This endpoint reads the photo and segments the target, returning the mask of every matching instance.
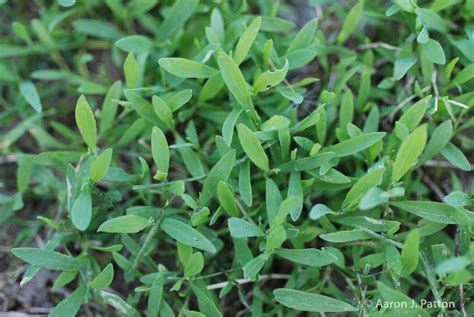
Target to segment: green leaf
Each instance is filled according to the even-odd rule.
[[[84,141],[90,149],[94,150],[96,146],[97,140],[97,134],[96,121],[93,113],[84,95],[81,95],[77,102],[75,110],[75,117],[76,123],[80,131],[82,137]]]
[[[341,105],[339,115],[339,125],[342,129],[346,129],[348,123],[352,123],[354,112],[354,98],[352,92],[348,91],[343,96],[341,101]]]
[[[261,228],[254,224],[239,218],[233,217],[228,219],[228,224],[230,231],[231,236],[234,238],[243,238],[263,236],[264,234]]]
[[[327,147],[324,151],[325,153],[330,152],[334,152],[335,157],[342,157],[352,155],[368,148],[383,139],[386,134],[385,132],[373,132],[369,133],[363,134],[358,135],[334,145]]]
[[[109,149],[104,150],[101,154],[94,158],[94,159],[91,164],[90,171],[90,176],[92,181],[97,182],[101,180],[107,173],[108,170],[111,162],[113,151],[111,148],[107,148]]]
[[[222,181],[221,180],[218,184],[217,189],[217,194],[219,202],[224,210],[231,216],[235,216],[236,217],[240,215],[240,212],[237,206],[233,192],[229,185]]]
[[[399,122],[406,126],[409,131],[410,132],[418,126],[422,119],[425,113],[428,106],[428,102],[429,102],[432,96],[427,96],[417,102],[412,106],[405,111],[398,121]]]
[[[444,33],[448,30],[444,21],[437,13],[432,10],[423,8],[416,8],[415,11],[417,15],[420,19],[422,24],[429,28],[429,29],[433,29],[438,31],[442,33]]]
[[[327,215],[328,214],[336,214],[333,210],[327,207],[326,205],[322,204],[315,204],[310,211],[309,216],[309,218],[313,220],[317,220],[323,216]]]
[[[152,105],[155,112],[158,118],[166,124],[167,128],[172,129],[174,126],[174,122],[173,117],[172,110],[168,104],[161,98],[157,96],[153,96],[152,99]]]
[[[218,63],[220,72],[225,84],[228,88],[230,92],[241,106],[245,113],[246,113],[255,119],[259,118],[255,110],[247,84],[238,66],[233,59],[223,52],[221,52],[218,57]]]
[[[472,64],[462,69],[455,77],[452,81],[451,80],[450,86],[460,85],[465,83],[474,78],[474,64]]]
[[[113,280],[114,276],[114,268],[112,263],[109,263],[89,284],[89,286],[95,289],[101,290],[106,288],[109,287]]]
[[[269,165],[268,158],[260,142],[253,132],[249,128],[243,124],[239,124],[237,128],[239,140],[242,147],[247,155],[254,164],[265,172],[269,172]]]
[[[135,233],[139,232],[148,227],[152,224],[148,219],[132,214],[121,216],[114,218],[110,219],[101,224],[99,228],[98,227],[98,232],[119,233]]]
[[[285,288],[274,289],[273,294],[276,301],[285,306],[298,311],[321,312],[353,312],[358,311],[358,309],[343,301],[322,295]]]
[[[393,164],[392,183],[398,182],[412,167],[422,152],[425,146],[427,138],[427,125],[422,125],[415,129],[402,143],[397,153],[397,155]]]
[[[459,191],[454,191],[448,195],[443,198],[443,201],[449,205],[456,207],[462,207],[471,205],[471,200],[469,194]]]
[[[280,248],[282,244],[283,244],[287,237],[285,229],[282,225],[277,225],[279,226],[273,226],[267,236],[266,243],[266,250],[270,250],[269,251]]]
[[[25,81],[20,83],[19,88],[21,94],[29,105],[37,112],[41,112],[42,110],[42,104],[38,93],[35,85],[30,81]]]
[[[100,300],[107,304],[111,306],[116,310],[122,315],[127,316],[132,316],[134,317],[139,316],[138,312],[129,304],[119,296],[102,290],[102,291],[98,292],[99,297],[100,295]],[[62,315],[65,316],[69,316],[67,315]]]
[[[216,253],[216,248],[209,240],[196,230],[190,226],[183,222],[169,218],[165,218],[161,224],[161,229],[174,239],[179,242],[186,245],[194,247],[198,249],[212,253]]]
[[[158,168],[157,175],[158,180],[162,180],[167,178],[169,167],[170,155],[168,143],[166,137],[160,128],[156,126],[152,128],[151,142],[151,146],[153,159]]]
[[[314,267],[319,267],[328,265],[337,261],[337,257],[327,252],[312,248],[308,248],[306,249],[280,249],[275,253],[279,256],[292,262],[309,266]]]
[[[364,0],[359,0],[356,5],[353,6],[345,18],[341,31],[337,38],[338,43],[341,44],[345,42],[347,38],[351,35],[353,31],[357,29],[358,23],[362,15],[364,7]]]
[[[115,40],[119,38],[123,37],[123,34],[118,30],[113,25],[103,21],[90,19],[78,19],[73,22],[73,26],[77,32],[86,34],[95,37],[104,39]]]
[[[198,300],[198,305],[200,313],[201,312],[206,316],[217,317],[221,317],[223,316],[219,309],[210,292],[206,288],[205,284],[198,281],[194,281],[190,286],[191,286],[192,291],[196,296]]]
[[[458,257],[453,257],[443,261],[437,265],[436,270],[437,274],[442,276],[450,273],[453,272],[459,271],[470,265],[471,263],[470,259],[466,257],[462,256]]]
[[[204,266],[204,260],[203,256],[201,252],[197,252],[192,254],[187,262],[187,263],[184,270],[184,275],[187,277],[193,277],[198,274],[203,270]]]
[[[76,258],[64,255],[60,253],[53,251],[44,249],[25,247],[11,249],[11,251],[15,256],[28,263],[39,267],[48,269],[53,270],[78,270],[82,268],[87,264],[85,260],[81,258]]]
[[[146,37],[141,35],[133,35],[122,38],[114,43],[119,48],[126,52],[142,53],[150,50],[152,46],[152,42]]]
[[[270,223],[270,227],[273,228],[278,226],[284,223],[287,217],[291,212],[297,208],[299,208],[301,204],[301,199],[298,197],[294,196],[290,196],[284,200],[279,206],[278,212],[276,214],[273,219]],[[269,207],[268,205],[267,208]]]
[[[203,188],[199,200],[201,206],[206,206],[214,195],[217,190],[218,183],[221,181],[226,181],[229,177],[232,171],[234,164],[236,154],[236,150],[231,150],[226,153],[214,166],[210,171],[203,185]]]
[[[84,188],[74,202],[70,211],[70,215],[72,222],[76,228],[82,231],[86,230],[90,224],[92,217],[92,205],[91,192],[89,188]]]
[[[178,31],[192,15],[198,6],[199,4],[199,0],[176,0],[170,10],[167,13],[166,17],[156,34],[159,41],[164,41],[172,38],[172,35]]]
[[[408,0],[395,0],[395,3],[403,10],[409,12],[414,12],[416,7],[416,1]]]
[[[150,292],[148,298],[148,307],[147,316],[152,317],[158,317],[158,315],[160,311],[160,307],[162,302],[163,290],[163,284],[164,286],[163,278],[159,277],[152,284]]]
[[[407,57],[400,58],[395,61],[394,68],[393,77],[397,80],[399,80],[405,76],[405,75],[411,67],[415,65],[417,60],[415,56],[409,56]]]
[[[360,201],[369,189],[377,186],[381,184],[386,168],[378,168],[368,173],[359,179],[352,187],[346,196],[342,204],[343,210],[351,211],[356,210],[358,206]]]
[[[419,33],[417,37],[417,42],[421,44],[426,44],[428,42],[429,38],[429,36],[428,29],[424,26],[420,32]]]
[[[268,222],[271,223],[277,214],[281,204],[282,198],[280,191],[278,187],[272,179],[266,177],[265,191],[266,211]]]
[[[235,125],[242,111],[241,109],[234,108],[229,114],[226,118],[222,126],[222,135],[225,142],[228,146],[230,146],[233,138],[233,136]]]
[[[211,67],[201,63],[195,61],[182,58],[161,58],[158,62],[161,67],[165,70],[171,74],[179,77],[188,78],[207,78],[217,74],[217,70]]]
[[[123,65],[123,68],[125,79],[126,84],[128,89],[134,88],[137,82],[139,74],[138,63],[136,60],[133,52],[130,52],[127,56]]]
[[[62,271],[56,279],[53,285],[52,290],[58,290],[70,283],[76,278],[79,272],[80,271],[75,270],[73,271]]]
[[[254,281],[257,275],[263,267],[264,265],[270,257],[270,255],[266,253],[264,253],[255,258],[251,260],[243,267],[244,277],[249,279]]]
[[[407,236],[401,252],[401,260],[402,268],[401,275],[407,277],[413,272],[414,272],[418,264],[419,249],[420,239],[420,231],[417,229],[413,229]]]
[[[318,167],[320,167],[326,164],[335,156],[335,152],[324,152],[326,153],[317,154],[313,156],[308,157],[291,161],[283,164],[278,167],[281,171],[286,172],[292,172],[312,170]]]
[[[385,203],[389,200],[387,196],[387,193],[381,189],[377,187],[372,187],[365,193],[359,203],[359,209],[362,210],[368,210]]]
[[[308,47],[311,43],[313,38],[314,38],[317,28],[318,24],[318,20],[316,18],[308,21],[301,29],[296,35],[293,39],[288,48],[288,52],[299,49],[303,49]]]
[[[408,315],[414,315],[416,311],[416,316],[422,316],[426,317],[431,316],[419,306],[414,300],[400,292],[394,290],[388,287],[381,282],[377,282],[377,288],[385,302],[389,303],[393,303],[395,302],[400,303],[400,308],[392,308],[391,311],[392,314],[398,314],[402,313]]]
[[[235,64],[239,65],[243,62],[247,55],[254,41],[258,34],[261,25],[262,19],[261,17],[256,17],[242,35],[240,37],[235,49],[234,58]]]
[[[272,87],[277,85],[284,80],[289,68],[289,64],[288,59],[285,59],[285,65],[280,69],[278,69],[272,72],[271,71],[267,71],[259,75],[256,79],[253,86],[253,94],[256,95],[260,92],[266,91]]]
[[[408,212],[433,222],[447,224],[452,224],[457,223],[461,225],[468,225],[473,222],[472,218],[461,209],[442,203],[427,201],[401,201],[397,202],[393,202],[392,205],[406,212]]]
[[[243,164],[242,162],[239,172],[239,188],[240,196],[243,202],[249,207],[251,207],[253,199],[252,193],[252,189],[250,173],[250,163],[247,159]]]
[[[471,171],[471,166],[469,161],[465,156],[462,151],[453,144],[452,143],[448,143],[441,151],[441,153],[448,161],[462,170],[467,171]]]
[[[409,133],[409,130],[406,125],[402,123],[399,121],[398,120],[395,124],[395,134],[399,140],[404,140],[408,137]]]
[[[424,163],[432,158],[442,150],[449,142],[452,136],[453,126],[451,120],[446,120],[441,124],[434,130],[424,151],[418,161],[417,166],[423,165]]]
[[[102,110],[100,116],[100,134],[102,134],[109,129],[112,125],[116,116],[118,104],[115,100],[117,100],[120,98],[122,90],[122,81],[116,81],[109,89],[106,94],[106,95],[102,104]]]
[[[75,316],[86,299],[87,289],[85,286],[81,285],[74,291],[52,309],[49,313],[48,317],[58,317],[71,316]]]
[[[297,69],[302,67],[306,65],[312,61],[316,57],[317,51],[310,49],[297,49],[287,53],[285,56],[288,61],[289,65],[289,70]],[[288,96],[288,99],[296,99],[298,94],[291,88],[284,90],[288,87],[281,88],[282,96],[283,95]],[[296,103],[301,103],[301,101],[293,101]],[[284,94],[282,91],[287,91]]]
[[[444,65],[446,62],[445,54],[441,45],[438,41],[431,39],[430,39],[424,44],[422,44],[422,50],[425,55],[432,62],[436,64],[439,64]]]
[[[331,233],[323,234],[319,236],[322,239],[329,242],[338,243],[343,243],[361,240],[367,240],[372,238],[370,235],[363,231],[358,229],[353,229],[355,230],[347,231],[342,231]]]

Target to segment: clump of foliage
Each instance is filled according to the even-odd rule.
[[[41,270],[55,271],[53,287],[44,285],[52,301],[51,316],[72,316],[79,313],[163,316],[296,316],[305,311],[319,315],[388,316],[473,315],[474,215],[472,211],[472,180],[474,81],[474,1],[443,0],[349,1],[246,1],[60,0],[47,2],[1,2],[0,59],[2,180],[1,185],[1,240],[11,251],[9,264],[2,273],[28,288]],[[22,310],[18,302],[7,309]],[[409,303],[407,308],[386,303]]]

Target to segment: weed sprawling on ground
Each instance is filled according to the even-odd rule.
[[[474,0],[327,1],[215,0],[108,0],[4,1],[0,2],[0,301],[2,311],[58,316],[326,316],[473,316],[474,231],[472,158],[474,154]]]

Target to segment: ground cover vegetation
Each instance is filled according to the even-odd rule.
[[[474,59],[474,0],[325,1],[215,0],[110,0],[4,1],[0,1],[0,254],[0,299],[3,311],[69,316],[79,315],[180,316],[474,316],[473,290],[474,232],[472,159],[473,155]]]

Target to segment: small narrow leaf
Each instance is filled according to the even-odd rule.
[[[399,80],[405,76],[405,75],[412,66],[414,66],[417,60],[415,56],[410,56],[406,57],[400,58],[395,61],[393,77],[397,80]]]
[[[71,209],[70,215],[72,222],[76,228],[82,231],[86,230],[90,224],[92,217],[92,205],[91,192],[89,188],[84,188],[74,202]]]
[[[38,93],[35,85],[30,81],[25,81],[20,83],[19,87],[21,95],[22,95],[30,106],[37,112],[41,112],[42,110],[42,104]]]
[[[52,317],[75,316],[86,299],[87,289],[85,286],[82,285],[74,291],[58,304],[50,311],[48,317]]]
[[[418,229],[413,229],[407,236],[405,242],[403,246],[401,254],[402,272],[401,271],[402,276],[409,276],[416,268],[418,264],[419,249],[420,237],[420,233]]]
[[[125,79],[126,84],[128,89],[134,88],[137,82],[138,78],[138,63],[136,60],[133,52],[130,52],[127,57],[124,63],[123,68]]]
[[[269,166],[268,158],[262,147],[260,142],[253,132],[249,128],[243,124],[239,124],[237,128],[239,140],[242,147],[250,159],[254,164],[265,172],[268,172]]]
[[[438,41],[432,39],[428,39],[428,41],[424,44],[422,44],[422,48],[423,52],[428,58],[432,63],[444,65],[446,62],[445,54],[441,45]]]
[[[460,149],[455,146],[454,144],[450,143],[448,143],[441,151],[441,153],[449,162],[458,167],[462,170],[467,171],[471,171],[471,166],[469,161]]]
[[[109,263],[89,284],[89,286],[95,289],[101,290],[106,288],[112,283],[114,275],[114,269],[113,264]]]
[[[427,125],[422,125],[415,129],[402,143],[395,159],[393,166],[392,179],[392,183],[399,181],[414,164],[422,152],[425,146],[427,139]]]
[[[201,63],[195,61],[182,58],[161,58],[158,62],[161,67],[169,73],[179,77],[188,78],[207,78],[212,76],[216,74],[217,70],[211,67]]]
[[[215,246],[205,237],[199,232],[195,229],[183,222],[169,218],[165,218],[161,224],[161,229],[174,239],[179,242],[186,245],[194,247],[198,249],[212,253],[216,252]]]
[[[247,55],[254,41],[258,34],[262,21],[262,17],[256,17],[252,22],[239,39],[235,49],[234,58],[235,64],[239,65],[243,62]]]
[[[142,53],[150,50],[152,46],[152,42],[146,37],[141,35],[132,35],[122,38],[114,43],[116,44],[115,45],[122,50],[126,52]]]
[[[235,157],[236,153],[234,149],[226,153],[214,166],[210,171],[203,185],[203,188],[200,197],[199,201],[202,206],[206,206],[211,199],[214,195],[217,189],[218,183],[221,181],[226,181],[230,175],[234,166]]]
[[[150,221],[148,219],[132,214],[130,214],[110,219],[101,224],[99,228],[98,227],[98,232],[121,233],[136,233],[141,231],[151,225]]]
[[[371,146],[380,141],[385,136],[386,132],[372,132],[370,133],[362,134],[353,137],[348,140],[339,143],[328,147],[325,150],[325,152],[334,152],[335,157],[342,157],[352,155],[366,149]]]
[[[279,256],[295,263],[301,264],[313,267],[319,267],[323,266],[328,265],[337,261],[337,258],[333,255],[327,252],[311,248],[305,249],[279,249],[276,254]]]
[[[278,69],[272,72],[267,71],[259,75],[255,81],[253,87],[253,94],[255,95],[261,92],[266,91],[272,87],[277,85],[283,81],[287,73],[289,68],[289,64],[288,59],[285,59],[285,65],[280,69]]]
[[[245,278],[247,278],[254,281],[257,275],[263,267],[266,262],[269,258],[269,254],[265,253],[264,253],[255,258],[254,258],[247,263],[243,268],[243,270]]]
[[[185,267],[184,274],[187,277],[193,277],[201,272],[204,267],[204,260],[203,256],[201,252],[196,252],[191,255]]]
[[[229,185],[222,181],[221,180],[218,184],[217,189],[217,194],[219,202],[224,210],[231,216],[235,216],[235,217],[239,216],[240,212],[237,206],[234,195]]]
[[[280,288],[273,291],[276,301],[285,306],[298,311],[321,312],[356,312],[358,309],[343,301],[322,295],[285,288]]]
[[[231,57],[226,54],[221,52],[218,57],[218,61],[219,69],[225,84],[228,88],[230,92],[234,97],[246,113],[256,119],[259,118],[255,110],[247,84],[238,66]]]
[[[163,284],[164,286],[163,278],[159,277],[152,284],[150,292],[148,298],[148,316],[151,317],[158,317],[160,310],[162,300],[163,292]]]
[[[75,258],[53,251],[44,249],[25,247],[20,248],[15,248],[11,250],[14,255],[24,261],[32,265],[52,270],[78,270],[84,267],[87,263],[83,259]]]
[[[353,31],[357,29],[357,25],[362,15],[362,14],[364,7],[364,0],[359,0],[355,6],[353,6],[345,18],[344,21],[341,31],[338,36],[337,39],[338,43],[340,44],[344,43],[349,36],[350,36]]]
[[[161,129],[156,126],[152,128],[151,143],[152,153],[153,159],[158,168],[157,175],[154,177],[160,180],[166,179],[168,174],[169,166],[170,155],[168,143],[166,137]]]
[[[109,148],[105,150],[92,161],[90,169],[90,177],[92,181],[97,182],[99,181],[106,175],[110,165],[112,157],[113,151],[111,148]]]
[[[82,137],[84,141],[90,149],[94,150],[96,145],[97,139],[97,132],[96,121],[93,113],[84,95],[81,95],[77,102],[75,110],[75,117],[76,123],[80,131]]]
[[[400,201],[391,203],[396,207],[406,212],[408,212],[433,222],[447,224],[452,224],[457,223],[461,225],[471,225],[474,221],[468,214],[461,209],[442,203],[427,201]]]
[[[239,218],[232,217],[228,220],[228,224],[232,238],[245,238],[252,237],[263,236],[264,234],[261,228],[254,224]]]

